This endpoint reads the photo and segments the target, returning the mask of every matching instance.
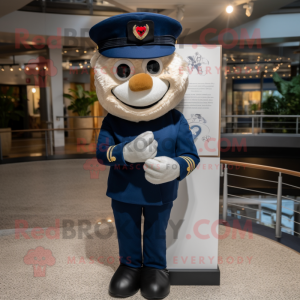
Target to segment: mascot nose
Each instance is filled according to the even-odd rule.
[[[137,74],[130,78],[129,83],[129,87],[131,91],[135,92],[147,90],[152,88],[153,84],[153,82],[152,78],[149,74],[141,73],[139,74]]]

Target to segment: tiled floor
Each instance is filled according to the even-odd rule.
[[[84,169],[85,160],[58,160],[4,165],[0,166],[0,299],[112,299],[107,293],[109,281],[118,264],[118,251],[116,234],[109,198],[105,197],[105,192],[108,170],[100,171],[98,178],[92,179],[89,171]],[[300,289],[300,257],[299,253],[266,238],[253,234],[253,238],[242,238],[238,233],[236,238],[230,234],[228,238],[219,240],[219,265],[221,272],[221,286],[172,286],[169,299],[299,299]],[[87,220],[87,225],[91,224],[90,238],[82,237],[77,220]],[[20,236],[10,229],[22,225],[29,228],[40,227],[44,230],[28,230]],[[99,232],[94,228],[103,219],[112,221],[110,226],[100,226],[100,232],[105,238],[98,238]],[[34,259],[40,259],[40,266],[44,261],[46,266],[41,268],[34,267]],[[55,222],[64,227],[50,232],[47,228],[55,226]],[[129,299],[143,299],[139,293]],[[221,234],[226,230],[222,225],[220,229]],[[33,253],[29,250],[38,249]]]

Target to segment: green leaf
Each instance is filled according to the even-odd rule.
[[[78,94],[78,98],[82,98],[84,93],[83,92],[83,87],[80,85],[76,85],[77,90]]]
[[[68,94],[63,94],[63,97],[67,98],[71,100],[74,100],[74,97],[72,95]]]

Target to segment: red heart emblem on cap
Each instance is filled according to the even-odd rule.
[[[149,31],[149,26],[147,24],[144,26],[138,26],[134,25],[133,28],[133,33],[136,38],[140,40],[142,40],[148,35]]]
[[[139,36],[141,37],[145,34],[146,30],[146,26],[138,26],[137,28],[136,26],[136,31]]]

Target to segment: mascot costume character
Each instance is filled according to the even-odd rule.
[[[99,102],[108,113],[103,121],[97,144],[97,158],[100,164],[110,166],[107,191],[107,196],[111,198],[118,238],[120,261],[120,265],[113,276],[109,286],[109,294],[113,297],[125,298],[133,295],[140,289],[143,297],[147,299],[162,299],[170,293],[169,273],[166,264],[166,230],[173,203],[177,196],[178,183],[193,171],[199,162],[199,158],[188,123],[182,114],[175,108],[183,98],[188,85],[188,73],[187,64],[175,51],[175,43],[182,30],[181,23],[169,17],[151,13],[128,13],[109,18],[93,26],[90,31],[90,37],[98,46],[98,52],[91,58],[91,64],[94,69],[96,91]],[[143,239],[141,234],[142,216],[144,217],[143,230]]]

